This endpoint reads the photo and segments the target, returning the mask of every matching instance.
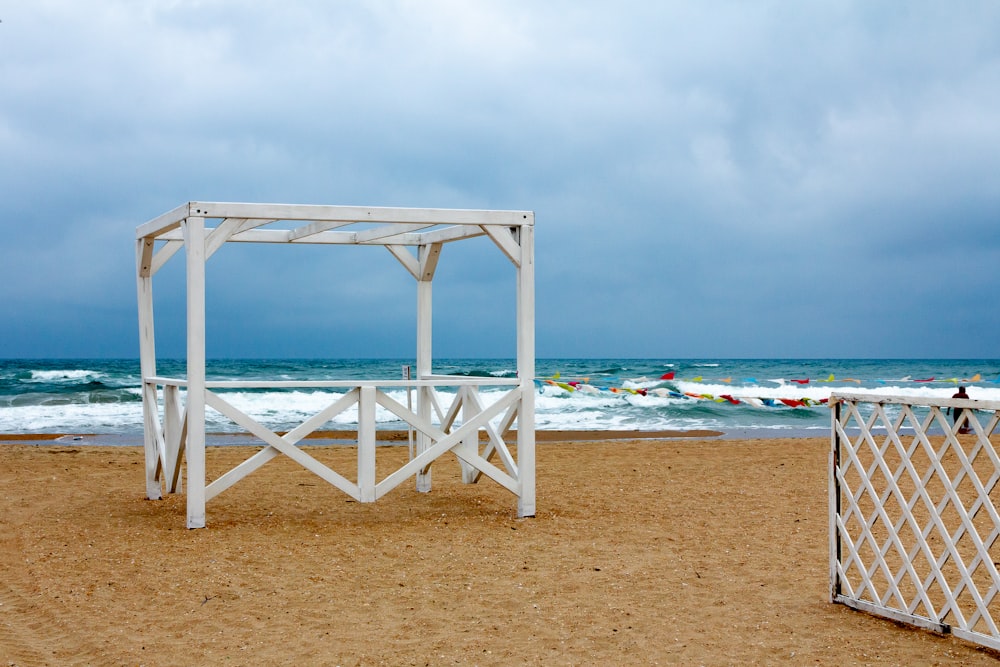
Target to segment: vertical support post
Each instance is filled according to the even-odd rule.
[[[519,226],[519,237],[521,253],[517,276],[517,364],[520,383],[520,404],[517,420],[517,460],[520,491],[518,498],[518,517],[535,517],[535,407],[534,403],[535,349],[535,301],[534,284],[535,278],[533,213],[532,218],[527,225]]]
[[[376,448],[375,418],[376,398],[376,388],[372,386],[361,386],[358,405],[358,482],[360,502],[376,502],[376,472],[375,468]]]
[[[187,528],[204,528],[206,519],[205,506],[206,467],[205,462],[205,413],[206,381],[205,364],[206,360],[205,337],[205,217],[190,216],[182,224],[184,233],[187,267],[187,413],[188,417],[187,450]]]
[[[412,425],[408,423],[408,460],[414,459],[414,429]],[[413,406],[412,385],[407,385],[406,389],[407,393],[407,410],[412,412]],[[403,379],[409,381],[412,379],[411,368],[408,364],[402,367]]]
[[[432,371],[432,283],[441,249],[441,243],[418,246],[418,258],[420,274],[417,284],[417,343],[416,368],[418,381],[425,379]],[[428,422],[431,418],[432,408],[431,394],[432,386],[420,385],[417,392],[417,415]],[[431,470],[429,466],[416,474],[416,490],[420,492],[430,492],[432,483]],[[431,446],[429,436],[418,431],[416,441],[416,452],[418,456]]]
[[[828,464],[829,470],[828,486],[829,494],[829,534],[830,574],[830,601],[833,602],[840,593],[840,581],[838,571],[838,565],[841,559],[839,532],[837,524],[841,509],[840,504],[840,492],[838,472],[840,465],[840,439],[839,430],[842,404],[840,400],[833,399],[831,414],[831,447]]]
[[[146,379],[156,375],[155,337],[154,330],[152,284],[152,260],[154,245],[153,239],[142,238],[137,240],[136,253],[137,288],[140,357],[140,370],[143,406],[144,429],[145,477],[147,498],[152,500],[161,499],[161,487],[158,473],[160,460],[154,431],[156,427],[155,413],[157,409],[156,386],[147,386]]]
[[[422,379],[431,373],[431,324],[432,284],[430,280],[420,280],[417,284],[417,353],[416,366],[418,379]],[[421,419],[430,420],[432,408],[430,397],[430,387],[419,385],[417,391],[417,414]],[[431,470],[427,467],[416,474],[416,489],[420,492],[430,492],[432,483]],[[430,447],[429,437],[421,431],[416,432],[416,452],[418,456]]]
[[[463,423],[467,422],[475,416],[477,412],[474,407],[473,401],[469,400],[469,395],[478,391],[478,387],[466,386],[459,389],[461,396],[462,404],[461,408]],[[459,459],[462,483],[467,484],[477,483],[481,471],[463,460]],[[462,441],[461,448],[470,453],[479,454],[479,434],[478,429]]]
[[[164,426],[165,460],[164,472],[166,479],[167,493],[176,493],[179,489],[181,478],[181,457],[184,447],[183,441],[185,428],[183,422],[179,388],[175,385],[165,385],[163,391],[164,415],[163,422]]]

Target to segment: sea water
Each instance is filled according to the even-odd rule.
[[[608,359],[540,359],[536,361],[536,428],[557,430],[715,430],[743,436],[785,434],[820,436],[829,432],[831,417],[824,402],[834,391],[948,399],[963,384],[973,399],[1000,400],[1000,360]],[[138,435],[143,430],[139,360],[0,360],[0,433],[36,433]],[[414,366],[413,360],[400,359],[272,360],[209,360],[206,371],[210,380],[399,380],[404,366]],[[292,428],[330,404],[332,389],[291,388],[226,390],[227,400],[274,431]],[[507,359],[436,359],[434,373],[486,378],[516,378],[516,362]],[[209,408],[206,417],[209,432],[238,432],[242,429]],[[159,360],[157,371],[161,376],[184,377],[185,367],[183,360]],[[355,429],[358,413],[349,410],[334,418],[324,429]],[[380,429],[406,428],[396,416],[379,407],[376,417]],[[481,388],[482,400],[486,405],[509,389],[499,386]],[[408,397],[406,388],[386,389],[391,397],[405,405]]]

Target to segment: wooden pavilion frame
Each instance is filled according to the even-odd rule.
[[[146,496],[158,500],[165,484],[167,492],[179,491],[182,462],[187,466],[187,528],[205,527],[205,502],[282,453],[360,502],[372,502],[415,474],[418,491],[431,490],[430,464],[449,451],[458,456],[464,482],[473,483],[484,473],[516,495],[518,517],[535,515],[534,352],[534,213],[523,211],[381,208],[270,204],[188,202],[136,228],[137,283],[144,426]],[[205,262],[227,242],[380,246],[388,250],[417,281],[416,376],[411,380],[297,381],[214,381],[206,378]],[[516,268],[517,378],[466,378],[432,373],[432,281],[444,244],[487,235]],[[186,258],[187,321],[187,378],[169,378],[156,375],[152,277],[183,247]],[[215,388],[302,387],[331,389],[332,404],[281,437],[228,403]],[[340,413],[357,405],[358,415],[358,466],[356,483],[334,471],[295,445]],[[258,453],[208,484],[205,462],[205,407],[217,410],[266,444]],[[375,473],[375,404],[381,405],[409,424],[416,434],[415,454],[405,465],[378,482]],[[416,388],[415,412],[393,400],[381,389],[391,387]],[[479,386],[510,386],[502,398],[485,408],[478,398]],[[454,401],[443,410],[437,387],[456,387]],[[503,438],[516,420],[516,460]],[[480,430],[486,433],[486,445],[480,445]],[[490,462],[499,457],[502,468]]]

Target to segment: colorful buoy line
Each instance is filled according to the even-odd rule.
[[[808,397],[794,398],[782,398],[743,396],[728,394],[713,395],[708,393],[682,392],[663,387],[649,388],[634,388],[622,386],[596,386],[589,383],[589,377],[563,381],[559,372],[552,376],[533,380],[540,386],[540,391],[545,386],[554,386],[571,393],[576,392],[591,394],[609,393],[625,396],[631,395],[681,399],[705,400],[736,405],[745,404],[755,407],[780,407],[785,406],[793,408],[824,406],[828,404],[828,398],[814,399]],[[937,380],[933,377],[924,379],[903,378],[887,382],[937,383],[982,382],[981,374],[976,374],[972,378],[964,379],[953,378],[945,380]],[[672,381],[705,382],[704,377],[698,376],[693,378],[677,379],[672,371],[661,376],[660,381]],[[816,380],[816,383],[851,382],[861,384],[861,380],[851,378],[837,379],[832,373],[828,378]],[[811,380],[807,379],[767,380],[780,385],[787,381],[803,385],[810,384]],[[711,379],[708,381],[731,383],[732,377]],[[743,382],[750,384],[759,384],[755,378],[744,378]],[[637,378],[631,382],[648,382],[651,378]],[[1000,378],[988,382],[999,383]],[[885,384],[885,379],[876,381]]]
[[[599,387],[580,381],[563,382],[548,378],[539,378],[534,381],[541,386],[554,386],[569,392],[577,392],[589,394],[609,393],[625,396],[653,396],[663,398],[672,398],[688,400],[705,400],[736,405],[743,403],[755,407],[811,407],[827,405],[828,399],[794,398],[780,398],[736,396],[725,394],[716,396],[708,393],[680,392],[664,388]]]
[[[868,382],[883,384],[890,383],[949,383],[953,384],[962,383],[989,382],[1000,385],[1000,376],[991,380],[983,380],[981,374],[977,373],[969,378],[938,378],[934,377],[915,379],[909,376],[896,379],[875,379]],[[827,377],[813,380],[809,378],[797,379],[791,378],[776,380],[763,380],[767,382],[781,383],[788,382],[805,385],[811,383],[835,383],[833,382],[864,384],[863,380],[855,378],[837,378],[832,373]],[[733,377],[711,378],[707,379],[701,376],[689,378],[675,378],[675,372],[668,372],[659,379],[663,381],[677,380],[681,381],[700,382],[707,381],[727,383],[733,383]],[[752,377],[742,378],[742,382],[750,384],[758,384],[758,380]]]

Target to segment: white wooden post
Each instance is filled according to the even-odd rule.
[[[837,565],[841,559],[841,554],[838,537],[837,520],[841,513],[840,488],[837,472],[840,468],[840,461],[841,437],[837,426],[840,422],[842,406],[841,401],[829,401],[832,411],[831,448],[828,455],[828,526],[829,570],[830,580],[829,599],[831,603],[836,601],[837,596],[841,593]]]
[[[441,244],[432,244],[418,246],[418,258],[420,273],[417,285],[417,343],[416,366],[418,379],[423,379],[432,373],[432,283],[441,249]],[[422,420],[430,421],[432,413],[432,387],[420,386],[417,393],[417,414]],[[430,492],[432,483],[431,470],[429,466],[416,474],[416,489],[420,492]],[[416,441],[416,451],[417,457],[431,446],[430,438],[425,434],[418,431]]]
[[[152,286],[152,261],[154,241],[148,238],[137,239],[136,258],[140,356],[140,369],[143,405],[146,495],[149,500],[161,499],[161,486],[157,472],[159,467],[159,453],[157,449],[155,434],[156,388],[145,385],[145,378],[154,376],[156,372],[156,364]]]
[[[431,314],[432,300],[432,280],[419,280],[417,284],[417,351],[416,366],[418,379],[424,378],[431,373],[432,364],[431,355],[432,318]],[[430,397],[431,387],[419,386],[417,392],[417,415],[424,420],[430,420],[432,409]],[[428,467],[416,474],[416,490],[422,492],[430,492],[432,482],[431,471]],[[430,446],[429,436],[419,430],[416,434],[416,455],[418,456]]]
[[[408,458],[411,459],[414,457],[414,430],[412,424],[408,424]],[[407,398],[407,410],[412,412],[413,406],[413,396],[412,385],[406,386]],[[403,379],[408,381],[412,379],[411,372],[411,367],[407,365],[402,366]]]
[[[358,404],[358,476],[359,502],[375,502],[376,498],[376,441],[375,424],[376,390],[374,386],[361,386]]]
[[[474,402],[470,400],[466,400],[469,394],[477,391],[477,387],[462,387],[458,390],[462,401],[462,408],[461,406],[463,424],[472,419],[478,411],[475,408]],[[460,459],[459,458],[462,482],[466,484],[474,483],[478,480],[480,472],[477,468]],[[479,432],[475,431],[472,435],[463,440],[461,448],[470,452],[479,454]]]
[[[520,247],[520,262],[517,275],[517,361],[521,395],[517,423],[517,464],[519,473],[520,491],[518,498],[518,517],[535,517],[535,408],[534,404],[535,348],[535,305],[534,282],[535,277],[533,224],[519,227]]]
[[[181,483],[181,459],[183,452],[184,425],[183,421],[179,387],[175,385],[168,385],[163,387],[164,422],[165,464],[164,471],[167,493],[177,493]]]
[[[188,425],[186,455],[187,463],[187,528],[204,528],[206,519],[205,506],[206,499],[205,494],[206,470],[205,463],[205,358],[205,218],[191,215],[183,223],[187,267],[187,416]]]

